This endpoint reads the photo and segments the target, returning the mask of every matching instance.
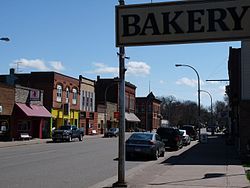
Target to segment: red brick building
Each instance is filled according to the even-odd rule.
[[[55,72],[33,72],[29,73],[23,74],[18,73],[13,75],[15,84],[19,84],[26,87],[35,88],[39,89],[44,91],[43,102],[44,106],[51,112],[52,116],[50,123],[50,129],[53,127],[58,127],[61,125],[69,123],[75,125],[79,126],[80,99],[79,88],[79,80],[75,78],[68,76]],[[8,75],[3,78],[1,75],[0,80],[7,79]]]
[[[161,116],[160,107],[161,101],[155,98],[155,97],[152,92],[146,97],[136,97],[136,114],[139,118],[141,121],[140,126],[139,128],[144,130],[147,131],[151,131],[157,129],[161,124]]]
[[[119,126],[118,122],[119,120],[117,116],[117,115],[119,111],[119,82],[118,78],[107,79],[102,79],[98,75],[95,87],[96,99],[96,107],[98,114],[99,120],[97,121],[102,122],[103,126],[103,127],[100,128],[107,129],[108,129],[112,127],[117,127]],[[137,126],[140,121],[140,120],[135,114],[135,102],[136,86],[128,82],[125,82],[125,109],[126,131],[134,130]]]
[[[44,138],[48,136],[50,126],[49,125],[51,115],[47,109],[43,105],[43,91],[38,89],[30,88],[25,87],[17,85],[13,86],[5,84],[0,84],[0,94],[1,92],[0,101],[0,135],[1,139],[9,140],[14,139],[20,139],[20,133],[26,133],[33,138]]]

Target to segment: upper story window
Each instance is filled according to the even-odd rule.
[[[69,99],[70,91],[68,87],[66,89],[66,103],[70,102],[69,101]]]
[[[74,87],[72,91],[73,93],[72,104],[76,104],[77,102],[77,89],[75,88]]]
[[[56,101],[58,102],[62,102],[62,86],[61,85],[57,85],[57,96]]]

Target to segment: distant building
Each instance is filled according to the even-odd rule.
[[[97,133],[101,133],[101,128],[100,124],[98,127],[98,115],[96,111],[95,113],[95,81],[93,80],[88,79],[80,75],[79,77],[80,87],[80,127],[84,127],[85,133],[86,134],[92,134],[92,131],[96,129]]]
[[[161,116],[160,107],[161,101],[155,98],[154,94],[152,92],[146,97],[136,97],[136,114],[139,118],[141,120],[140,127],[138,128],[148,131],[156,130],[159,127],[161,126]]]
[[[103,79],[99,77],[101,76],[97,76],[97,79],[95,87],[96,99],[96,107],[98,114],[98,123],[104,131],[112,127],[117,127],[119,126],[118,122],[119,122],[119,83],[118,78],[105,78]],[[125,82],[125,109],[126,131],[130,131],[135,129],[140,121],[140,120],[135,114],[135,100],[136,86],[128,82]]]

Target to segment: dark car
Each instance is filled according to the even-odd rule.
[[[183,125],[181,129],[186,130],[186,133],[190,136],[191,140],[197,140],[198,138],[198,134],[194,127],[195,126],[189,125]]]
[[[110,128],[105,134],[104,136],[107,137],[117,137],[119,133],[119,128]]]
[[[160,137],[157,133],[141,132],[134,132],[126,141],[126,145],[125,143],[126,149],[126,158],[128,159],[132,157],[136,157],[144,155],[148,156],[153,159],[156,160],[157,160],[158,157],[163,157],[165,153],[165,146]]]
[[[58,140],[61,141],[69,141],[69,142],[74,138],[78,138],[80,142],[81,140],[82,142],[82,134],[80,130],[80,129],[75,126],[67,125],[63,125],[65,126],[61,126],[57,129],[52,131],[52,139],[54,142]]]
[[[157,133],[159,134],[162,139],[162,140],[165,144],[165,147],[172,149],[177,150],[183,146],[182,137],[181,133],[180,133],[179,129],[172,127],[161,127],[157,129]]]

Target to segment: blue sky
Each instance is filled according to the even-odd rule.
[[[119,0],[74,0],[70,1],[64,0],[1,0],[0,23],[1,27],[0,32],[0,37],[8,36],[11,41],[7,43],[0,40],[0,74],[7,74],[10,68],[17,68],[18,61],[18,72],[43,71],[56,71],[77,78],[80,74],[87,78],[94,79],[99,75],[104,78],[108,78],[118,76],[118,58],[116,54],[118,50],[115,46],[115,7]],[[136,95],[141,97],[147,95],[149,91],[149,85],[152,92],[157,96],[167,96],[171,95],[175,96],[177,100],[186,100],[197,101],[197,77],[194,71],[187,67],[175,67],[174,64],[187,64],[193,66],[199,73],[201,80],[201,89],[205,90],[211,93],[214,101],[219,100],[223,100],[224,94],[224,86],[228,84],[227,82],[206,82],[207,79],[228,79],[227,64],[229,52],[229,47],[241,47],[239,42],[227,42],[223,43],[212,43],[192,44],[128,47],[126,49],[126,55],[131,58],[125,62],[128,70],[126,74],[126,80],[137,86]],[[210,106],[210,98],[206,93],[202,93],[201,100],[201,104],[205,106]],[[126,0],[126,4],[143,3],[148,3],[152,0]],[[161,2],[156,0],[152,2]]]

